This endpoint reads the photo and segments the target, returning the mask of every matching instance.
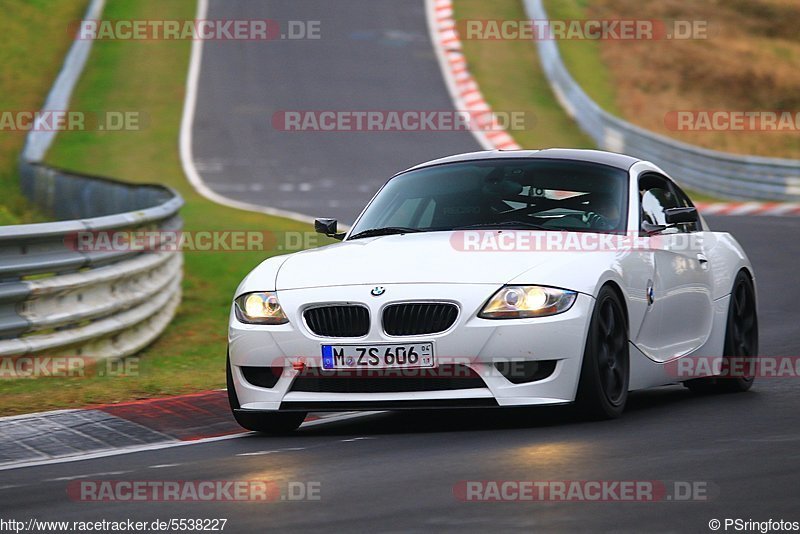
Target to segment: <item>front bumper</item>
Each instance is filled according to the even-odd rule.
[[[477,313],[498,287],[484,284],[398,284],[385,286],[386,292],[378,298],[370,295],[371,286],[345,286],[278,291],[278,297],[290,323],[276,326],[250,325],[239,322],[232,311],[230,317],[229,350],[236,393],[242,410],[334,410],[482,406],[514,406],[569,403],[575,399],[588,326],[594,302],[592,297],[581,293],[567,312],[548,317],[525,319],[488,320],[477,317]],[[485,387],[431,391],[343,393],[292,391],[292,385],[299,372],[292,368],[292,362],[304,359],[309,366],[319,365],[322,344],[367,344],[424,342],[434,341],[436,365],[447,362],[463,364],[475,371],[485,383]],[[456,323],[449,330],[438,334],[403,337],[386,336],[380,325],[381,311],[388,304],[420,300],[453,302],[461,309]],[[371,327],[368,336],[355,339],[318,337],[308,330],[302,318],[302,311],[309,306],[323,303],[359,303],[370,309]],[[494,364],[499,361],[537,361],[556,360],[554,371],[544,379],[517,384],[511,382],[497,370]],[[258,387],[245,380],[241,369],[243,367],[277,367],[281,369],[278,380],[272,388]]]

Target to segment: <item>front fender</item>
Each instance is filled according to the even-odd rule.
[[[732,289],[735,277],[740,270],[745,269],[752,278],[755,286],[755,274],[752,265],[742,247],[734,237],[728,233],[712,232],[715,238],[712,245],[706,252],[712,271],[712,293],[714,301],[730,294]]]
[[[525,272],[508,282],[509,285],[543,285],[563,288],[583,293],[595,298],[602,286],[610,282],[618,286],[628,310],[630,332],[637,332],[642,323],[647,307],[647,287],[654,275],[654,255],[650,250],[633,250],[614,251],[552,252],[553,258]]]
[[[265,260],[248,273],[240,283],[235,292],[234,297],[235,298],[242,294],[257,291],[274,291],[276,287],[277,274],[284,262],[288,259],[290,255],[273,256]]]

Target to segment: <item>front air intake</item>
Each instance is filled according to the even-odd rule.
[[[383,328],[386,334],[393,336],[408,336],[440,333],[450,328],[456,321],[458,314],[458,307],[451,303],[403,303],[386,306],[383,313]]]
[[[306,324],[310,331],[319,336],[343,338],[350,337],[364,337],[369,331],[370,323],[369,312],[366,307],[359,305],[326,305],[307,309],[303,314]]]
[[[436,368],[368,369],[323,370],[318,368],[305,368],[296,378],[291,387],[291,391],[323,393],[385,393],[441,391],[480,388],[485,388],[486,384],[475,371],[466,365],[456,364],[443,364]]]

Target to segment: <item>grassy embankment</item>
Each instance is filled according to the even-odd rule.
[[[800,83],[800,39],[791,22],[800,16],[800,8],[786,0],[757,0],[754,7],[744,1],[710,5],[701,1],[640,3],[636,0],[544,0],[550,18],[564,20],[630,18],[669,20],[673,19],[709,21],[708,40],[615,41],[567,40],[559,42],[559,49],[570,72],[595,101],[606,110],[646,128],[692,144],[725,151],[783,157],[800,157],[800,143],[796,132],[714,132],[676,132],[666,127],[665,115],[672,110],[695,109],[761,110],[799,109],[800,105],[795,89]],[[535,127],[527,130],[511,132],[517,142],[527,149],[555,146],[593,147],[592,141],[582,133],[557,102],[542,72],[534,43],[518,40],[462,40],[471,71],[488,101],[497,110],[524,110],[536,115]],[[477,0],[454,0],[455,16],[458,20],[527,20],[521,0],[498,0],[490,3]],[[714,197],[691,191],[692,198],[698,201],[716,201]]]
[[[135,110],[145,117],[144,127],[137,131],[93,131],[61,133],[46,158],[49,164],[78,171],[109,176],[133,182],[155,182],[173,186],[187,201],[182,211],[185,231],[222,231],[233,230],[283,232],[309,230],[308,226],[298,222],[222,207],[199,196],[186,181],[179,160],[178,139],[191,41],[99,41],[95,43],[86,69],[73,96],[72,109],[93,112],[112,110]],[[93,375],[88,377],[0,380],[0,414],[5,415],[43,409],[67,407],[185,393],[223,387],[227,319],[232,293],[245,272],[276,251],[206,252],[185,252],[183,301],[173,322],[160,338],[141,353],[136,376],[116,377]],[[108,3],[104,15],[105,19],[194,19],[195,0],[116,0]]]
[[[568,40],[559,42],[560,50],[571,73],[586,91],[605,109],[649,130],[698,146],[735,153],[800,159],[800,138],[797,131],[744,132],[740,131],[677,131],[664,118],[669,112],[681,110],[766,111],[790,111],[797,114],[800,104],[800,36],[796,23],[800,16],[800,4],[793,0],[731,0],[724,2],[708,2],[701,0],[646,2],[634,0],[544,0],[549,16],[555,19],[613,19],[620,18],[664,21],[666,28],[671,28],[670,20],[695,21],[707,28],[704,36],[700,34],[694,39],[652,40]]]
[[[9,118],[22,111],[34,111],[40,108],[72,42],[72,37],[67,30],[68,21],[81,19],[89,0],[62,0],[55,2],[48,0],[3,0],[3,15],[0,19],[0,112],[8,114]],[[5,120],[4,127],[0,132],[0,226],[41,221],[46,219],[25,200],[18,187],[17,158],[24,144],[26,132],[7,129]]]

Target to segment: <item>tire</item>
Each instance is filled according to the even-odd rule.
[[[576,399],[576,403],[580,416],[594,420],[618,418],[622,413],[628,397],[629,369],[628,326],[623,306],[616,292],[610,286],[603,286],[598,294],[589,326]]]
[[[243,413],[238,411],[240,406],[234,385],[229,355],[226,361],[226,378],[228,398],[233,416],[237,423],[245,429],[272,435],[278,435],[290,433],[298,428],[304,420],[307,414],[306,412],[277,412],[273,413],[265,412]]]
[[[730,393],[748,391],[751,387],[754,380],[752,364],[731,366],[731,359],[754,358],[758,355],[758,325],[754,286],[748,275],[743,270],[737,274],[733,285],[727,320],[723,356],[724,360],[723,369],[743,368],[744,376],[717,378],[719,377],[707,377],[695,379],[683,382],[687,388],[696,393]]]

